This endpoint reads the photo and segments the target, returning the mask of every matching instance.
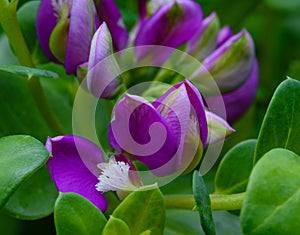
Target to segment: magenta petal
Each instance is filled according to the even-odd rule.
[[[69,74],[75,74],[76,72],[77,66],[83,63],[88,61],[90,47],[92,38],[95,30],[94,25],[94,13],[93,8],[89,0],[73,0],[70,11],[70,22],[67,45],[65,61],[66,72]]]
[[[52,157],[49,158],[47,165],[48,169],[53,180],[60,192],[72,192],[77,193],[88,199],[90,201],[102,211],[106,211],[107,203],[105,196],[96,190],[95,186],[98,182],[97,175],[97,164],[104,161],[101,150],[93,143],[81,137],[74,136],[68,135],[70,136],[61,136],[53,138],[48,138],[46,146]]]
[[[197,88],[190,82],[189,83],[188,79],[183,79],[185,80],[175,85],[171,88],[162,96],[156,101],[153,103],[154,107],[158,108],[159,104],[165,102],[166,97],[170,95],[173,91],[179,88],[184,84],[186,89],[188,101],[190,102],[197,116],[197,120],[199,124],[200,136],[201,141],[203,146],[203,148],[205,148],[207,140],[208,132],[206,118],[204,106],[204,103],[201,95]]]
[[[202,60],[211,53],[212,53],[215,48],[216,48],[218,31],[219,29],[219,21],[215,12],[212,12],[208,17],[203,20],[202,24],[199,28],[198,30],[188,42],[187,52],[199,60]]]
[[[54,9],[53,8],[52,4],[52,0],[42,0],[39,7],[37,14],[36,23],[36,30],[38,39],[41,47],[46,56],[53,61],[58,63],[57,59],[54,57],[50,50],[49,45],[49,40],[52,32],[57,23],[58,18],[54,15],[56,14]]]
[[[183,0],[177,0],[179,1],[169,3],[161,7],[147,20],[142,24],[137,35],[135,42],[135,46],[148,45],[160,45],[172,47],[176,48],[191,38],[197,30],[201,24],[202,18],[202,11],[199,5],[193,1]]]
[[[130,153],[138,160],[145,164],[151,169],[157,168],[163,165],[171,159],[176,151],[177,147],[177,142],[170,129],[164,119],[155,108],[144,99],[140,97],[127,94],[116,106],[114,110],[114,116],[110,126],[109,137],[111,144],[117,149]]]
[[[120,12],[117,6],[113,0],[97,0],[96,8],[98,13],[98,16],[100,20],[100,23],[105,22],[106,22],[109,29],[111,33],[113,40],[113,44],[116,50],[121,50],[125,48],[126,48],[128,41],[128,35],[126,29],[122,20]]]
[[[91,45],[88,63],[88,72],[86,82],[87,82],[88,90],[95,96],[104,98],[109,97],[113,94],[119,84],[116,78],[116,73],[119,69],[116,61],[113,56],[109,56],[113,53],[112,40],[110,33],[107,27],[105,22],[103,22],[94,34]]]
[[[253,62],[255,58],[255,54],[253,41],[251,36],[246,30],[242,30],[241,32],[231,37],[225,42],[203,61],[203,66],[200,70],[199,75],[205,77],[209,73],[213,77],[222,93],[227,93],[232,91],[244,84],[250,75],[253,66]],[[237,50],[240,53],[236,53]]]
[[[185,86],[187,90],[188,96],[194,110],[197,116],[197,120],[199,124],[200,136],[201,141],[204,149],[206,145],[208,133],[207,123],[206,118],[203,100],[201,95],[197,88],[186,79],[184,81]]]
[[[147,14],[147,0],[138,0],[138,5],[139,15],[139,19],[140,23],[144,22],[145,18],[146,20]]]
[[[221,45],[229,39],[233,34],[233,33],[230,27],[228,26],[224,26],[220,31],[218,35],[217,43],[217,47],[221,46]]]
[[[239,88],[236,90],[232,92],[224,94],[223,97],[224,102],[226,110],[227,120],[229,124],[231,124],[238,120],[242,115],[246,112],[253,101],[254,97],[255,97],[258,84],[258,65],[256,59],[253,64],[253,66],[251,74],[247,81]],[[218,102],[219,97],[209,97],[208,96],[207,101],[213,105],[215,101]],[[217,112],[216,108],[215,111]]]

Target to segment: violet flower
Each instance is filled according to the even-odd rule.
[[[99,27],[95,33],[92,40],[88,62],[87,66],[88,66],[86,77],[87,87],[90,92],[96,97],[107,98],[112,96],[117,90],[120,79],[114,77],[114,74],[118,74],[119,68],[117,63],[115,57],[109,55],[113,54],[113,44],[111,35],[109,29],[104,21]],[[102,62],[101,66],[98,65]]]
[[[152,104],[141,97],[127,94],[115,107],[114,111],[114,115],[109,128],[109,139],[112,146],[120,152],[132,155],[132,157],[146,165],[155,174],[159,176],[164,176],[179,171],[181,172],[191,170],[198,164],[201,158],[203,150],[207,143],[208,130],[204,105],[199,91],[186,79],[170,89]]]
[[[38,38],[42,49],[49,58],[57,62],[58,61],[65,64],[66,72],[69,74],[74,74],[78,65],[86,62],[88,58],[90,45],[92,37],[95,31],[94,18],[94,9],[89,0],[42,0],[38,11],[36,25]]]
[[[114,48],[118,51],[123,49],[127,47],[128,41],[128,35],[119,10],[114,0],[94,0],[99,19],[99,23],[102,24],[100,23],[106,22],[107,25],[111,33],[113,41]]]
[[[135,46],[148,45],[160,45],[172,47],[176,48],[181,45],[187,41],[192,37],[199,27],[201,23],[202,19],[202,11],[200,7],[196,2],[188,0],[179,0],[175,1],[171,1],[161,6],[157,10],[150,18],[146,19],[140,27],[135,39],[134,44]]]
[[[105,163],[102,151],[95,144],[84,138],[76,136],[69,135],[67,136],[60,136],[53,138],[48,138],[46,146],[51,155],[47,163],[47,166],[51,176],[59,192],[74,192],[86,198],[102,211],[105,211],[107,207],[107,201],[103,193],[111,190],[116,191],[129,190],[133,190],[141,186],[140,182],[134,172],[135,169],[129,159],[121,154],[111,157],[108,163]]]

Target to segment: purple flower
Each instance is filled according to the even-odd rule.
[[[133,190],[140,186],[137,176],[134,173],[135,168],[134,167],[128,158],[122,155],[118,155],[111,157],[109,162],[105,163],[102,151],[95,144],[84,138],[76,136],[69,135],[67,136],[60,136],[53,138],[48,138],[46,146],[51,155],[47,163],[47,166],[51,176],[59,192],[73,192],[81,195],[86,198],[102,211],[105,211],[107,207],[107,201],[103,193],[110,190],[118,191],[119,190]]]
[[[203,20],[201,26],[199,26],[197,31],[193,36],[188,42],[187,52],[199,60],[202,60],[215,50],[217,45],[217,41],[219,30],[219,24],[220,26],[219,20],[217,17],[216,13],[213,12],[210,16]]]
[[[95,0],[95,4],[99,19],[99,23],[106,22],[107,25],[111,33],[113,41],[114,48],[117,50],[121,50],[125,48],[127,46],[128,40],[128,35],[122,19],[121,16],[120,12],[117,6],[114,1],[115,0]]]
[[[191,38],[200,26],[202,19],[202,11],[200,7],[196,2],[188,0],[180,0],[176,1],[172,1],[162,6],[148,19],[144,21],[139,30],[135,39],[134,46],[148,45],[160,45],[172,47],[176,48]]]
[[[226,118],[230,124],[231,124],[237,121],[242,115],[242,114],[246,112],[253,101],[254,97],[255,97],[258,84],[258,65],[256,60],[255,59],[253,66],[252,71],[249,77],[245,83],[242,86],[235,90],[231,92],[222,95],[223,100],[225,105],[226,113]],[[207,101],[212,105],[216,104],[217,105],[219,98],[220,97],[213,96],[211,97],[207,97],[206,100]],[[216,114],[222,115],[222,113],[218,113],[218,110],[216,110]]]
[[[38,38],[42,49],[48,57],[56,62],[64,63],[68,74],[75,74],[78,65],[82,64],[88,60],[89,50],[92,37],[95,31],[94,22],[94,9],[89,0],[42,0],[38,12],[36,25]]]
[[[88,64],[88,71],[86,79],[88,89],[94,96],[99,97],[106,98],[112,96],[116,90],[118,86],[119,81],[114,75],[118,73],[119,69],[118,65],[114,57],[109,55],[113,54],[113,49],[112,38],[108,28],[104,21],[99,27],[95,33],[92,40],[89,57]]]
[[[199,92],[187,79],[170,89],[161,97],[151,104],[148,101],[141,97],[127,94],[115,107],[114,112],[114,116],[109,129],[109,139],[112,146],[117,150],[131,155],[137,160],[143,163],[153,171],[156,175],[167,175],[187,167],[191,164],[195,164],[194,159],[198,163],[202,154],[202,150],[205,148],[207,139],[207,126],[203,101]]]

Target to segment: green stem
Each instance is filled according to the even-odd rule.
[[[0,20],[2,27],[8,38],[12,48],[19,62],[19,64],[25,66],[30,67],[34,67],[34,65],[29,51],[21,31],[18,21],[16,12],[17,2],[19,1],[13,1],[10,3],[6,0],[0,0]]]
[[[246,193],[239,193],[237,194],[231,194],[227,195],[217,194],[212,194],[210,195],[211,205],[211,209],[214,210],[236,210],[241,209],[243,200],[244,200],[245,194]],[[165,205],[167,209],[185,209],[190,210],[194,209],[196,204],[193,195],[165,195],[164,197],[165,201]]]
[[[18,2],[17,0],[13,0],[11,3],[6,0],[0,0],[0,21],[1,25],[9,40],[11,46],[17,58],[20,65],[33,68],[34,64],[26,43],[22,33],[18,22],[16,10]],[[35,100],[38,108],[52,131],[54,135],[59,135],[64,133],[63,128],[62,128],[53,111],[49,106],[39,80],[37,77],[31,77],[28,81],[28,85]]]

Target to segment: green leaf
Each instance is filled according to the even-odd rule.
[[[215,179],[215,192],[221,194],[227,194],[240,193],[245,191],[249,178],[251,172],[253,167],[253,163],[254,153],[257,141],[253,139],[247,140],[239,143],[226,153],[221,162],[218,168]]]
[[[282,11],[297,12],[297,14],[300,9],[300,0],[269,0],[265,0],[266,4],[271,7],[278,10]]]
[[[43,144],[37,140],[29,136],[23,136],[12,136],[4,137],[0,139],[0,202],[0,208],[7,202],[9,198],[17,189],[21,184],[23,182],[28,179],[31,175],[39,169],[45,164],[47,160],[49,155]]]
[[[209,195],[207,192],[205,184],[203,179],[200,175],[198,171],[195,171],[193,175],[193,190],[194,196],[198,210],[203,231],[208,235],[214,235],[216,234],[215,227],[213,220],[212,213],[210,205],[210,200]]]
[[[112,215],[109,220],[105,226],[103,231],[102,235],[116,235],[120,234],[125,235],[131,235],[130,230],[126,223],[122,220],[117,218],[114,218]]]
[[[53,79],[41,78],[40,81],[49,105],[56,115],[59,121],[64,128],[66,133],[72,133],[72,113],[73,103],[74,97],[78,88],[78,81],[74,76],[70,76],[66,75],[65,70],[63,66],[52,63],[47,63],[49,64],[44,64],[38,67],[43,69],[53,71],[59,75],[59,79]]]
[[[4,71],[21,75],[24,75],[30,77],[35,76],[39,76],[49,78],[58,78],[58,74],[48,70],[44,70],[40,69],[26,67],[18,65],[8,65],[6,66],[0,66],[0,71]]]
[[[163,234],[163,232],[165,221],[165,216],[164,201],[160,191],[157,187],[156,189],[141,191],[135,191],[125,198],[125,200],[117,207],[113,213],[113,217],[118,218],[126,222],[130,229],[132,235],[137,235],[147,230],[151,230],[151,234],[157,234],[155,235]]]
[[[16,191],[10,198],[7,204],[4,206],[4,210],[12,216],[18,219],[28,220],[37,219],[50,215],[53,211],[55,201],[58,195],[58,193],[46,168],[42,168],[19,187]]]
[[[282,149],[273,149],[264,155],[257,163],[251,174],[245,198],[241,212],[241,223],[243,231],[245,235],[277,235],[298,234],[300,230],[299,216],[300,206],[300,158],[294,153],[288,150]]]
[[[8,135],[25,133],[34,137],[40,140],[45,141],[46,137],[52,133],[42,117],[40,111],[37,109],[35,100],[33,98],[29,89],[26,79],[18,75],[6,72],[0,71],[0,123],[3,123],[0,126],[0,136],[4,136]]]
[[[300,155],[300,147],[299,143],[300,135],[300,82],[296,80],[292,79],[287,79],[280,84],[276,90],[270,103],[267,111],[265,115],[259,135],[255,153],[254,161],[257,162],[265,153],[274,148],[281,148],[288,149]]]
[[[48,61],[48,59],[44,54],[41,49],[37,38],[36,29],[36,19],[38,8],[40,4],[40,1],[31,1],[26,3],[19,8],[17,12],[18,19],[20,27],[26,43],[31,54],[35,65],[36,64],[37,64]]]
[[[73,193],[60,193],[60,194],[55,204],[54,212],[54,216],[56,231],[58,235],[75,235],[89,235],[101,234],[106,223],[106,219],[102,212],[85,198],[77,194]]]
[[[1,50],[0,57],[0,65],[15,64],[19,63],[18,62],[17,59],[13,53],[11,49],[6,35],[5,34],[1,34],[0,37],[0,46]]]

